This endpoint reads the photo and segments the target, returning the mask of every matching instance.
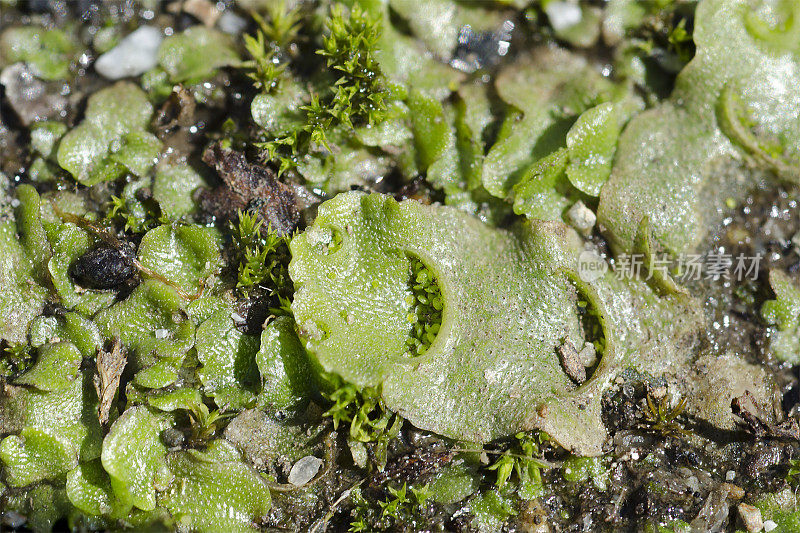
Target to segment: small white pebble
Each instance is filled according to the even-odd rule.
[[[597,358],[596,349],[593,343],[589,342],[585,342],[584,346],[579,352],[578,356],[583,366],[589,368],[595,365]]]
[[[731,470],[730,470],[726,472],[726,481],[731,482],[729,481],[733,481],[735,479],[736,475],[735,471]]]
[[[596,223],[597,218],[595,213],[585,205],[582,201],[578,201],[570,208],[566,214],[566,218],[568,223],[582,234],[588,236],[592,231]]]
[[[305,456],[296,462],[291,469],[288,478],[289,483],[296,486],[301,486],[305,485],[314,478],[320,469],[323,463],[322,459],[312,456]]]
[[[554,30],[558,31],[566,29],[579,23],[582,18],[582,12],[580,6],[571,2],[561,1],[554,1],[548,3],[545,11]]]
[[[217,21],[217,25],[220,30],[226,33],[234,35],[241,33],[247,27],[247,21],[230,11],[224,11]]]
[[[154,332],[155,337],[158,339],[162,339],[167,338],[169,334],[169,330],[161,328],[160,329],[156,329]]]
[[[766,520],[768,521],[764,521],[763,525],[764,527],[764,531],[769,532],[774,530],[779,526],[775,522],[771,520]]]
[[[236,312],[232,312],[230,316],[233,321],[238,324],[240,324],[246,322],[246,320],[238,313]]]
[[[94,66],[97,73],[106,78],[114,80],[139,75],[155,67],[158,61],[158,51],[163,37],[162,33],[158,28],[151,26],[142,26],[121,40],[119,44],[98,58]]]

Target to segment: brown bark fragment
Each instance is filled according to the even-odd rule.
[[[210,213],[220,220],[234,221],[238,210],[256,212],[265,223],[280,235],[290,234],[296,227],[299,220],[299,214],[294,193],[286,184],[279,182],[273,171],[266,167],[248,162],[244,154],[236,151],[222,148],[218,143],[208,148],[203,155],[203,161],[216,169],[224,185],[212,191],[203,191],[200,196],[200,204],[202,209]]]

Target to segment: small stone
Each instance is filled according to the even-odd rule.
[[[744,497],[745,493],[744,489],[734,484],[728,483],[724,483],[720,486],[723,490],[727,490],[729,499],[738,500]]]
[[[579,23],[582,18],[582,12],[579,5],[564,1],[555,1],[547,3],[545,10],[553,30],[560,31],[572,27]]]
[[[738,506],[738,511],[743,524],[748,532],[752,533],[761,531],[765,525],[762,519],[761,511],[757,508],[751,505],[744,503],[740,503]]]
[[[652,388],[649,392],[653,399],[660,400],[664,398],[667,394],[667,390],[666,386],[660,385],[662,386],[657,386]]]
[[[764,531],[769,532],[774,530],[778,527],[777,523],[771,520],[766,520],[763,524]]]
[[[537,499],[528,502],[524,508],[520,516],[520,530],[526,533],[550,533],[551,529],[549,523],[549,518],[547,512],[541,502]]]
[[[184,442],[185,438],[184,434],[180,431],[174,428],[166,428],[161,434],[161,439],[168,447],[173,448],[179,448]]]
[[[351,440],[347,442],[348,444],[354,464],[361,468],[365,468],[368,460],[368,452],[365,444],[359,441]]]
[[[579,352],[578,356],[581,363],[584,367],[589,368],[593,367],[597,361],[597,356],[596,349],[593,343],[587,341]]]
[[[227,10],[222,13],[217,22],[217,27],[226,34],[237,35],[244,31],[247,26],[247,21],[231,11]]]
[[[155,67],[158,61],[158,52],[163,36],[160,30],[151,26],[142,26],[121,40],[118,45],[98,58],[94,66],[97,73],[108,79],[114,80],[128,77],[137,76]]]
[[[731,470],[730,470],[726,472],[726,481],[731,482],[729,481],[733,481],[735,479],[736,475],[735,471]]]
[[[322,459],[312,456],[305,456],[296,462],[291,469],[288,478],[290,484],[297,486],[304,486],[316,476],[323,463]]]
[[[596,223],[597,218],[595,213],[585,205],[582,201],[578,201],[567,211],[566,216],[568,223],[580,233],[586,236],[590,235]]]

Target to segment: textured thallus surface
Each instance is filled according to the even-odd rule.
[[[324,368],[361,387],[383,384],[383,396],[389,408],[396,410],[416,426],[462,440],[482,442],[524,429],[542,428],[567,447],[596,454],[606,433],[599,422],[599,390],[613,356],[611,348],[593,378],[578,389],[562,371],[556,349],[568,335],[578,347],[583,341],[576,305],[579,294],[565,272],[576,265],[577,236],[560,223],[536,223],[511,232],[493,229],[453,208],[425,206],[412,201],[399,203],[386,196],[344,193],[321,206],[315,225],[292,241],[290,272],[297,288],[293,310],[306,346]],[[419,257],[437,277],[445,303],[441,330],[428,351],[415,359],[406,354],[405,341],[410,331],[407,253]]]

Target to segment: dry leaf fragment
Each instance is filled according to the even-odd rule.
[[[586,370],[579,356],[579,352],[570,338],[566,338],[563,344],[558,349],[562,366],[565,371],[570,378],[579,385],[585,382],[587,378]]]
[[[742,395],[734,398],[731,403],[732,412],[741,420],[740,424],[746,430],[754,435],[757,439],[770,438],[789,440],[800,440],[800,428],[794,418],[785,419],[780,409],[780,404],[774,405],[772,414],[758,402],[750,391],[746,390]]]
[[[114,339],[111,350],[107,351],[101,348],[98,352],[97,359],[97,373],[94,377],[94,384],[99,400],[98,411],[98,415],[101,425],[105,425],[108,421],[111,408],[114,398],[118,389],[123,370],[127,362],[126,354],[121,345],[118,339]]]

